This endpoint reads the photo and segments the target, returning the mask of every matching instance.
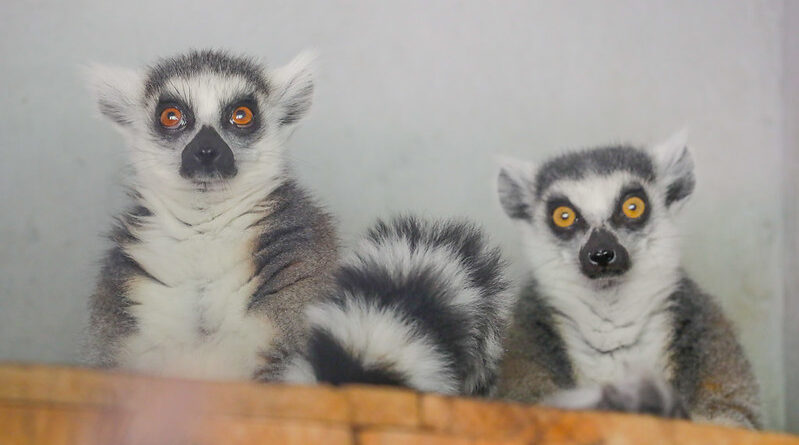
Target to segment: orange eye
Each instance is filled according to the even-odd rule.
[[[240,106],[234,110],[230,120],[236,125],[241,126],[246,126],[252,122],[253,114],[249,107],[244,106]]]
[[[645,203],[640,197],[634,196],[625,200],[622,206],[622,211],[628,218],[632,219],[636,219],[642,216],[645,210]]]
[[[169,107],[164,109],[161,113],[160,118],[160,122],[164,127],[169,128],[175,128],[183,122],[182,115],[181,111],[174,107]]]
[[[555,225],[562,228],[566,228],[571,226],[574,224],[576,217],[576,212],[571,208],[567,206],[558,206],[554,211],[552,217]]]

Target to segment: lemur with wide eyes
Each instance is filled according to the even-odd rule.
[[[677,136],[649,151],[621,145],[567,153],[544,162],[538,168],[524,161],[510,160],[501,168],[498,179],[499,199],[506,214],[517,223],[523,235],[523,249],[530,262],[531,280],[522,290],[506,344],[506,353],[501,367],[500,396],[526,402],[542,401],[557,393],[550,402],[566,408],[602,408],[653,413],[749,427],[762,425],[757,383],[732,327],[713,298],[706,294],[682,271],[674,217],[694,188],[693,161],[682,137]]]
[[[120,216],[111,236],[114,245],[107,253],[96,290],[90,301],[91,351],[94,363],[161,375],[206,378],[273,378],[281,372],[288,356],[305,341],[301,313],[331,282],[331,273],[338,258],[336,233],[329,217],[294,179],[284,153],[286,138],[311,105],[313,85],[307,57],[302,55],[283,68],[268,71],[250,59],[216,51],[196,51],[164,60],[143,71],[96,66],[88,72],[101,111],[126,138],[132,175],[129,183],[133,206]]]
[[[287,137],[310,106],[313,83],[306,61],[302,56],[280,70],[268,71],[249,59],[214,51],[199,51],[164,60],[143,72],[97,67],[91,73],[100,109],[126,137],[133,176],[130,184],[133,207],[118,218],[96,291],[90,301],[91,350],[98,365],[173,377],[279,380],[298,382],[381,383],[450,394],[487,394],[494,390],[502,340],[515,296],[508,290],[499,253],[474,224],[452,221],[427,222],[410,216],[377,223],[347,259],[339,263],[336,236],[329,217],[294,180],[283,151]]]

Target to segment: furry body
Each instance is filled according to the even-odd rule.
[[[286,358],[305,342],[302,312],[306,305],[325,290],[337,258],[337,240],[329,217],[294,180],[284,161],[282,148],[292,125],[309,106],[311,86],[306,67],[296,62],[282,71],[268,72],[250,60],[211,50],[166,59],[143,73],[98,67],[93,70],[93,82],[102,113],[115,123],[127,139],[133,173],[130,183],[134,206],[120,217],[111,237],[113,244],[105,259],[96,292],[91,299],[91,351],[96,364],[162,375],[201,378],[275,378],[286,364]],[[253,109],[253,124],[239,127],[228,121],[229,109],[243,104]],[[176,130],[160,125],[167,109],[178,109],[183,122]],[[221,156],[203,162],[195,150],[226,152],[224,169],[219,165]],[[211,140],[197,135],[212,134]]]
[[[545,401],[560,390],[587,386],[597,389],[578,400],[554,401],[556,405],[568,408],[602,408],[606,401],[599,398],[603,388],[618,386],[622,392],[627,385],[638,383],[635,376],[628,378],[628,374],[640,366],[649,371],[658,370],[673,387],[691,418],[736,426],[761,427],[757,385],[730,323],[710,296],[701,292],[689,278],[684,277],[665,301],[661,320],[644,317],[641,334],[633,339],[633,343],[609,352],[594,351],[587,341],[576,340],[567,346],[566,336],[581,336],[567,325],[574,322],[559,314],[538,291],[537,286],[529,284],[521,294],[507,342],[500,383],[500,397],[527,402]],[[640,399],[648,394],[636,394],[628,399],[632,404],[646,404]],[[654,411],[653,414],[667,414],[676,407],[671,403],[661,407],[667,411]],[[649,397],[667,397],[661,393],[651,392]],[[631,410],[627,406],[610,405],[619,410]]]
[[[713,299],[699,290],[680,268],[677,232],[671,219],[694,186],[692,163],[682,141],[671,140],[649,152],[629,147],[609,147],[567,154],[544,163],[539,169],[517,160],[500,172],[500,198],[507,214],[519,223],[524,239],[524,248],[531,262],[533,279],[523,288],[506,345],[500,388],[501,397],[536,403],[558,393],[559,406],[581,408],[613,407],[617,409],[675,415],[684,412],[691,418],[750,427],[760,427],[758,389],[749,364],[730,325]],[[585,259],[585,246],[601,235],[608,249],[622,252],[631,263],[620,270],[605,270]],[[549,223],[559,212],[552,213],[552,207],[562,205],[575,212],[574,224],[565,228]],[[621,203],[646,203],[646,212],[628,217]],[[559,390],[580,387],[579,397],[560,397]],[[633,375],[642,371],[651,377],[651,384],[643,384]],[[604,275],[592,275],[597,266]]]
[[[387,223],[379,222],[343,264],[336,276],[336,286],[328,298],[308,310],[311,332],[307,352],[295,361],[286,378],[291,381],[307,382],[320,381],[338,384],[352,382],[396,385],[447,394],[486,395],[494,388],[497,365],[501,355],[501,342],[508,320],[513,298],[503,277],[503,266],[498,250],[489,247],[482,233],[471,224],[452,222],[429,223],[415,218],[399,218]]]

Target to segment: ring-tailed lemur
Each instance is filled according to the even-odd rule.
[[[508,161],[498,174],[499,198],[505,212],[517,222],[523,233],[523,249],[531,262],[532,282],[522,291],[506,345],[507,352],[501,368],[500,395],[522,401],[538,401],[564,388],[595,386],[556,396],[554,403],[567,407],[608,408],[680,416],[686,409],[689,418],[758,428],[761,416],[756,382],[732,327],[717,304],[681,270],[676,227],[672,219],[694,188],[693,162],[682,137],[677,136],[649,151],[624,146],[600,148],[570,153],[553,158],[537,168],[523,161]]]
[[[142,72],[96,66],[88,72],[102,113],[111,120],[126,139],[133,175],[130,184],[133,206],[120,216],[112,234],[113,246],[106,255],[97,288],[90,302],[91,350],[97,364],[163,375],[206,378],[272,378],[281,372],[287,357],[304,342],[302,310],[328,286],[337,258],[337,239],[329,217],[294,180],[285,160],[284,142],[310,105],[313,87],[307,57],[301,56],[282,69],[268,71],[251,60],[217,51],[195,51],[162,61]]]
[[[134,176],[131,184],[134,207],[119,218],[91,306],[92,353],[97,364],[178,377],[279,379],[397,384],[427,391],[469,394],[485,393],[492,388],[511,302],[497,250],[488,249],[481,231],[464,223],[425,223],[411,217],[377,225],[350,260],[341,265],[334,284],[331,272],[337,265],[337,242],[329,218],[296,183],[284,162],[283,145],[292,127],[309,108],[313,83],[303,59],[271,73],[249,60],[214,51],[202,51],[164,60],[143,73],[97,67],[91,73],[101,112],[113,121],[127,139]],[[308,303],[322,297],[329,298],[310,310],[310,324],[303,315]]]
[[[308,311],[311,328],[310,340],[304,356],[299,356],[288,369],[286,379],[293,382],[368,383],[404,386],[419,390],[462,395],[487,395],[492,391],[502,350],[502,342],[515,298],[503,276],[504,265],[497,248],[490,248],[480,230],[471,224],[459,222],[425,222],[409,216],[377,224],[336,272],[336,287],[326,301],[315,304]]]

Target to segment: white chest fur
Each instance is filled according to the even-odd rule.
[[[141,241],[129,246],[125,251],[155,279],[140,277],[131,282],[128,297],[135,304],[129,308],[137,323],[137,332],[122,342],[119,360],[122,367],[154,374],[194,378],[249,379],[263,362],[260,353],[267,350],[276,333],[272,324],[265,317],[248,313],[247,306],[258,283],[251,278],[254,272],[252,253],[257,231],[247,228],[254,218],[249,216],[218,226],[195,227],[157,222],[146,225],[135,233]]]
[[[654,295],[643,293],[632,295],[618,295],[610,301],[602,300],[601,295],[589,295],[554,303],[560,313],[557,318],[578,385],[608,383],[623,380],[630,371],[654,373],[668,379],[672,372],[667,353],[672,334],[672,324],[667,305],[668,292],[660,292]]]

